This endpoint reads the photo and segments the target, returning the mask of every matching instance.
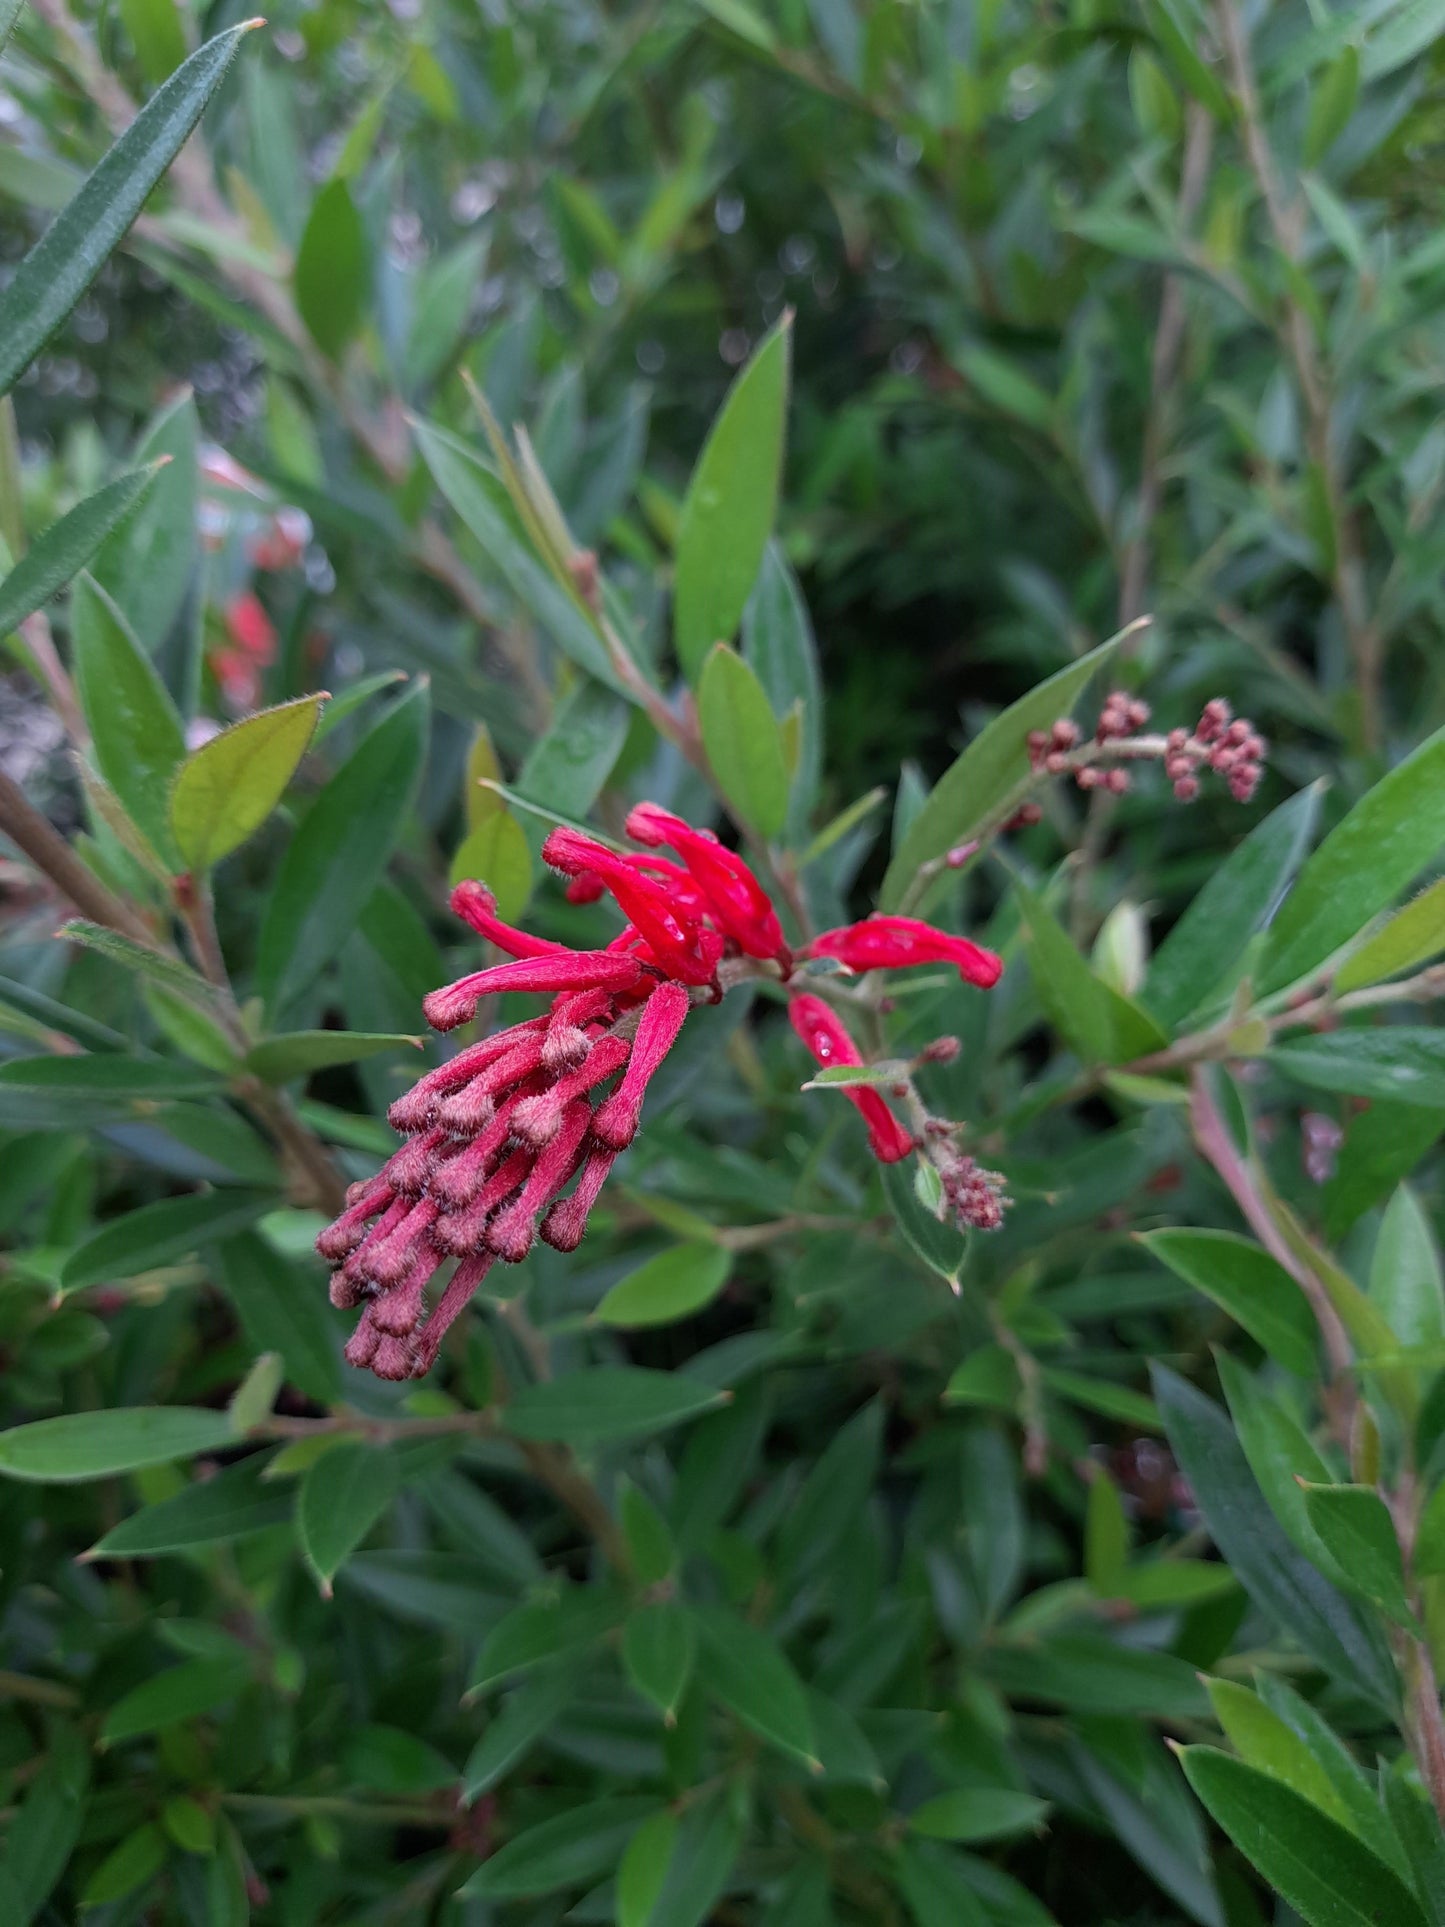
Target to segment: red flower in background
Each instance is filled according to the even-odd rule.
[[[390,1107],[390,1122],[408,1139],[374,1178],[352,1187],[345,1212],[318,1237],[318,1250],[334,1267],[332,1302],[363,1309],[346,1357],[390,1380],[420,1376],[430,1369],[446,1331],[497,1261],[519,1263],[539,1236],[559,1250],[575,1250],[613,1162],[636,1135],[645,1094],[695,1002],[717,1002],[729,981],[767,973],[789,983],[795,963],[769,895],[747,863],[712,836],[651,803],[630,814],[627,831],[647,849],[625,854],[571,828],[553,830],[543,848],[546,861],[568,879],[574,902],[612,894],[628,923],[604,950],[579,951],[528,934],[502,921],[485,885],[464,881],[452,894],[453,911],[512,960],[464,976],[424,999],[426,1019],[441,1031],[472,1021],[483,998],[505,991],[542,993],[552,998],[548,1010],[461,1050]],[[873,918],[814,940],[806,955],[831,956],[857,970],[947,960],[972,984],[992,985],[1003,967],[992,953],[911,919]],[[792,1025],[820,1064],[861,1063],[861,1055],[839,1019],[818,995],[790,995]],[[874,1155],[895,1162],[918,1147],[877,1090],[846,1092],[865,1119]],[[461,1261],[432,1308],[426,1292],[437,1273],[453,1257]],[[666,843],[681,863],[653,853]]]

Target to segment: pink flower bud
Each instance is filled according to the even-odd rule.
[[[483,996],[508,992],[555,992],[595,987],[622,990],[636,982],[641,972],[636,962],[609,952],[573,952],[564,949],[541,957],[520,959],[471,974],[423,998],[423,1011],[434,1028],[448,1030],[470,1020]]]
[[[536,1220],[559,1191],[569,1182],[583,1156],[583,1145],[592,1117],[591,1106],[581,1097],[566,1108],[559,1129],[539,1155],[519,1195],[488,1227],[484,1235],[485,1245],[509,1263],[520,1263],[532,1246]]]
[[[486,885],[476,880],[467,880],[458,884],[451,893],[450,906],[455,914],[481,935],[517,959],[572,954],[566,946],[533,936],[503,922],[497,914],[496,898]]]
[[[589,1216],[619,1153],[594,1144],[587,1155],[578,1183],[570,1195],[554,1204],[543,1219],[539,1228],[542,1238],[553,1248],[563,1252],[575,1251],[582,1241]]]
[[[614,1152],[625,1148],[636,1134],[646,1090],[676,1040],[692,1004],[685,987],[677,984],[661,984],[642,1008],[626,1069],[617,1087],[593,1115],[591,1130],[598,1143]]]

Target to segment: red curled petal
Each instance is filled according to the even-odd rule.
[[[483,996],[505,992],[561,992],[594,988],[625,990],[637,981],[642,967],[634,960],[609,952],[576,952],[564,949],[544,956],[519,959],[476,972],[423,998],[423,1009],[430,1025],[444,1031],[470,1020]]]
[[[711,833],[697,829],[654,803],[642,803],[629,812],[626,828],[630,837],[651,847],[666,843],[677,849],[716,921],[747,955],[763,958],[784,958],[789,954],[769,893],[744,859],[723,847]]]
[[[789,1013],[794,1030],[820,1066],[861,1065],[864,1060],[854,1040],[834,1012],[818,997],[805,993],[790,998]],[[881,1162],[898,1162],[915,1150],[913,1139],[896,1118],[878,1090],[863,1088],[845,1088],[842,1093],[854,1106],[867,1124],[871,1151]]]
[[[1003,960],[996,954],[962,937],[957,937],[917,919],[877,914],[856,923],[825,932],[811,941],[807,955],[834,957],[853,969],[896,968],[943,961],[956,967],[962,979],[980,988],[992,988],[1003,974]]]
[[[475,880],[463,880],[451,893],[450,906],[454,913],[479,934],[516,958],[540,957],[567,953],[567,946],[533,936],[502,921],[498,915],[496,897],[485,884]]]
[[[543,859],[564,874],[575,877],[592,871],[602,877],[630,923],[634,924],[660,967],[679,981],[701,985],[712,983],[722,948],[722,938],[687,916],[686,908],[664,886],[635,868],[628,860],[578,832],[561,827],[551,832],[543,846]]]

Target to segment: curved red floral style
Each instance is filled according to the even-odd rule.
[[[375,1177],[352,1187],[343,1213],[317,1239],[317,1250],[333,1265],[332,1302],[362,1311],[345,1353],[350,1363],[396,1381],[428,1372],[447,1330],[497,1262],[520,1263],[539,1237],[561,1251],[575,1250],[613,1164],[637,1133],[646,1092],[696,1003],[717,1001],[731,983],[763,975],[788,985],[792,1026],[819,1064],[859,1064],[863,1058],[841,1021],[820,996],[792,989],[795,960],[767,890],[746,862],[708,833],[650,802],[633,809],[626,827],[643,852],[622,852],[569,827],[553,830],[543,847],[545,861],[569,880],[568,898],[585,903],[610,893],[628,922],[606,949],[578,951],[506,924],[485,884],[464,881],[451,894],[452,911],[508,958],[428,994],[422,1006],[432,1027],[446,1032],[474,1020],[484,998],[506,991],[548,995],[548,1010],[461,1049],[391,1106],[388,1119],[407,1140]],[[990,987],[1003,969],[994,954],[912,919],[875,917],[814,939],[801,956],[831,958],[856,971],[949,961],[969,983]],[[865,1120],[873,1153],[886,1163],[902,1159],[920,1147],[876,1089],[845,1092]],[[458,1266],[432,1306],[427,1293],[452,1259]],[[655,854],[665,844],[681,861]]]

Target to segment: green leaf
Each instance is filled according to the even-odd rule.
[[[590,1883],[615,1869],[626,1844],[639,1822],[656,1810],[656,1796],[643,1795],[608,1799],[576,1806],[514,1836],[490,1856],[459,1891],[459,1898],[511,1899],[543,1895],[561,1888]]]
[[[1416,1892],[1425,1904],[1431,1927],[1445,1927],[1445,1832],[1428,1797],[1418,1792],[1397,1775],[1383,1774],[1381,1789],[1390,1826],[1403,1846],[1407,1864],[1413,1875]]]
[[[583,680],[559,703],[547,730],[526,756],[515,785],[517,792],[561,814],[580,819],[587,815],[606,783],[624,747],[633,711],[627,703],[603,684],[591,678]]]
[[[112,535],[96,560],[93,575],[121,610],[148,654],[154,658],[178,621],[197,568],[200,425],[193,396],[187,389],[177,400],[164,407],[147,428],[135,452],[136,463],[166,462],[156,484],[135,516]]]
[[[1390,1868],[1336,1822],[1296,1792],[1256,1768],[1209,1747],[1184,1748],[1180,1755],[1188,1782],[1213,1817],[1267,1881],[1299,1914],[1308,1927],[1426,1927],[1425,1919],[1412,1895]]]
[[[1273,1046],[1268,1058],[1278,1068],[1300,1082],[1314,1087],[1421,1107],[1445,1108],[1445,1033],[1423,1027],[1390,1025],[1379,1028],[1342,1030],[1311,1035],[1296,1041]]]
[[[462,1777],[464,1798],[470,1803],[495,1786],[576,1701],[581,1668],[569,1663],[545,1667],[508,1697],[494,1714],[465,1764]]]
[[[366,1060],[383,1053],[405,1048],[420,1049],[425,1039],[416,1035],[338,1031],[299,1031],[266,1039],[250,1048],[244,1059],[245,1068],[268,1084],[281,1084],[327,1067]]]
[[[278,1351],[285,1361],[287,1379],[302,1393],[322,1404],[336,1403],[341,1393],[341,1370],[333,1316],[319,1281],[292,1265],[257,1232],[245,1230],[222,1239],[217,1246],[219,1280],[237,1313],[250,1348],[255,1356]]]
[[[470,830],[451,861],[449,879],[453,887],[462,880],[475,879],[485,882],[496,897],[498,913],[504,921],[517,922],[527,907],[533,884],[533,861],[526,833],[508,809],[498,806]]]
[[[28,615],[41,608],[49,599],[87,567],[108,533],[133,511],[154,484],[163,464],[155,463],[125,473],[87,497],[46,529],[0,584],[0,637],[15,631]]]
[[[1410,1186],[1401,1184],[1387,1208],[1379,1232],[1370,1273],[1369,1294],[1403,1347],[1426,1346],[1445,1342],[1445,1281],[1442,1277],[1440,1256],[1428,1218]]]
[[[731,1255],[719,1245],[692,1243],[675,1246],[659,1253],[610,1288],[591,1316],[600,1324],[629,1329],[667,1324],[691,1315],[710,1302],[724,1288],[731,1270]]]
[[[167,1856],[166,1837],[154,1822],[146,1822],[129,1834],[111,1850],[91,1874],[80,1894],[80,1907],[102,1906],[121,1901],[147,1884],[164,1866]]]
[[[1156,1400],[1172,1447],[1218,1549],[1250,1596],[1274,1624],[1285,1630],[1337,1680],[1350,1682],[1367,1697],[1386,1708],[1394,1706],[1397,1690],[1395,1671],[1379,1629],[1294,1549],[1264,1499],[1227,1416],[1208,1398],[1171,1372],[1156,1366],[1153,1373]]]
[[[988,404],[1043,434],[1051,434],[1054,429],[1057,411],[1054,399],[1022,369],[1016,360],[979,344],[956,349],[951,357],[959,370]]]
[[[482,1646],[468,1686],[468,1696],[474,1696],[512,1676],[545,1662],[589,1648],[617,1625],[623,1609],[615,1595],[572,1586],[557,1595],[527,1601],[510,1611],[489,1633]]]
[[[696,1629],[689,1614],[676,1603],[663,1601],[638,1607],[628,1616],[623,1633],[623,1658],[629,1678],[640,1693],[660,1709],[669,1725],[674,1723],[678,1706],[693,1674],[697,1645]]]
[[[176,1795],[166,1800],[161,1813],[161,1822],[168,1836],[186,1852],[208,1857],[215,1849],[216,1820],[213,1813],[189,1796]]]
[[[428,421],[414,420],[412,426],[424,459],[441,491],[520,604],[532,614],[559,649],[588,674],[624,696],[629,693],[612,664],[606,644],[585,608],[556,582],[519,529],[504,484],[484,459],[464,442]]]
[[[26,1128],[92,1126],[109,1120],[150,1117],[159,1105],[181,1097],[209,1095],[222,1088],[219,1078],[201,1068],[177,1062],[95,1054],[11,1059],[0,1065],[0,1124]]]
[[[587,1447],[647,1437],[720,1407],[729,1396],[693,1379],[641,1367],[599,1367],[562,1373],[550,1380],[523,1387],[515,1393],[503,1412],[504,1429],[515,1437]]]
[[[698,718],[704,745],[717,782],[736,817],[766,838],[779,834],[786,819],[789,779],[781,732],[761,683],[742,657],[723,643],[716,644],[706,657],[698,690]]]
[[[0,1432],[0,1475],[31,1482],[64,1483],[83,1481],[186,1458],[236,1443],[227,1413],[197,1408],[139,1407],[60,1415]]]
[[[112,1220],[79,1244],[66,1259],[61,1272],[62,1289],[68,1293],[90,1285],[133,1276],[178,1261],[205,1245],[243,1229],[278,1204],[274,1191],[225,1189],[160,1200]]]
[[[1023,916],[1022,931],[1026,940],[1031,976],[1041,1005],[1053,1024],[1086,1062],[1094,1063],[1124,1062],[1167,1046],[1168,1037],[1144,1011],[1097,976],[1043,900],[1020,884],[1017,888]]]
[[[1160,946],[1151,963],[1141,995],[1143,1003],[1168,1029],[1178,1026],[1211,996],[1225,994],[1241,971],[1250,939],[1269,925],[1313,840],[1323,788],[1315,783],[1291,798],[1265,818],[1214,872]]]
[[[734,637],[758,574],[774,522],[782,473],[788,403],[792,316],[790,312],[770,331],[734,382],[709,433],[690,480],[678,523],[674,593],[674,643],[679,661],[689,681],[696,681],[714,643]]]
[[[1010,813],[1032,781],[1026,745],[1029,733],[1069,713],[1095,674],[1108,664],[1122,638],[1115,636],[1032,689],[987,725],[933,787],[895,852],[882,885],[879,908],[890,912],[916,907],[927,891],[915,882],[918,870],[969,839],[986,819]]]
[[[206,871],[250,837],[274,811],[312,740],[326,696],[312,695],[263,711],[223,730],[187,758],[176,774],[169,801],[169,816],[174,842],[191,871]]]
[[[131,1515],[104,1535],[83,1557],[88,1560],[148,1557],[225,1542],[286,1522],[291,1512],[291,1495],[284,1489],[262,1483],[270,1454],[258,1453]]]
[[[297,1510],[297,1527],[301,1546],[326,1598],[331,1596],[335,1574],[389,1507],[399,1486],[396,1458],[388,1449],[347,1439],[323,1455],[304,1475]]]
[[[1364,929],[1371,919],[1388,906],[1445,844],[1445,729],[1432,736],[1361,799],[1310,858],[1274,924],[1259,968],[1258,989],[1265,995],[1308,978]]]
[[[667,1877],[677,1839],[679,1821],[670,1808],[661,1808],[641,1823],[629,1841],[617,1871],[616,1927],[647,1927]]]
[[[1408,1176],[1445,1129],[1445,1110],[1379,1100],[1349,1118],[1336,1172],[1323,1190],[1323,1217],[1326,1239],[1337,1245],[1362,1214],[1386,1199],[1401,1180]]]
[[[1378,1783],[1373,1774],[1367,1775],[1354,1754],[1329,1725],[1313,1703],[1306,1700],[1275,1674],[1263,1671],[1255,1677],[1260,1699],[1306,1744],[1312,1758],[1326,1776],[1348,1815],[1350,1828],[1374,1852],[1403,1875],[1408,1866],[1391,1823],[1381,1809]]]
[[[1348,1808],[1335,1789],[1330,1778],[1301,1737],[1255,1693],[1232,1681],[1210,1678],[1206,1683],[1217,1719],[1241,1759],[1285,1785],[1348,1828],[1351,1824]]]
[[[1436,881],[1396,913],[1350,955],[1334,976],[1334,988],[1339,995],[1394,977],[1445,952],[1445,877]]]
[[[366,231],[345,179],[338,175],[325,184],[315,196],[297,252],[293,278],[297,307],[313,339],[329,358],[338,359],[363,322],[369,290],[370,270]]]
[[[908,1817],[909,1830],[926,1837],[973,1844],[1010,1838],[1039,1830],[1050,1804],[1024,1792],[1007,1789],[975,1786],[953,1790],[928,1799]]]
[[[723,1895],[743,1843],[744,1819],[729,1789],[716,1789],[688,1805],[681,1818],[674,1850],[668,1860],[662,1884],[651,1911],[648,1927],[702,1927],[703,1921],[716,1921],[715,1909]]]
[[[72,644],[79,699],[94,741],[94,755],[101,774],[152,845],[165,859],[171,856],[167,799],[173,773],[185,755],[183,727],[165,687],[115,603],[88,575],[79,576],[71,597]]]
[[[1388,1508],[1375,1490],[1362,1485],[1306,1483],[1304,1493],[1309,1519],[1331,1556],[1343,1580],[1356,1595],[1370,1601],[1401,1625],[1414,1626],[1414,1615],[1406,1593],[1401,1547]]]
[[[896,1850],[895,1868],[897,1885],[916,1927],[989,1927],[990,1916],[959,1870],[959,1859],[938,1847],[904,1838]]]
[[[1089,1483],[1086,1504],[1084,1570],[1090,1584],[1103,1596],[1113,1596],[1114,1590],[1123,1579],[1127,1568],[1131,1541],[1130,1527],[1117,1486],[1102,1467],[1097,1467]]]
[[[347,940],[383,873],[408,816],[420,781],[427,740],[427,684],[419,678],[363,739],[322,792],[296,832],[281,864],[262,923],[257,962],[258,981],[269,1011],[276,1014],[306,990]]]
[[[1314,1315],[1298,1284],[1268,1252],[1248,1239],[1223,1231],[1176,1229],[1140,1234],[1139,1242],[1174,1273],[1215,1301],[1278,1362],[1308,1381],[1315,1376],[1318,1353],[1318,1331]]]
[[[250,1681],[251,1663],[244,1654],[214,1658],[195,1658],[156,1674],[122,1696],[108,1711],[100,1728],[103,1743],[113,1744],[173,1726],[208,1712],[232,1698]]]
[[[927,1268],[956,1289],[967,1254],[967,1242],[954,1222],[941,1220],[921,1199],[916,1188],[914,1163],[912,1159],[888,1164],[881,1168],[881,1178],[890,1209],[906,1241]]]
[[[1327,1577],[1332,1576],[1332,1562],[1309,1519],[1302,1486],[1304,1482],[1329,1482],[1330,1468],[1306,1432],[1274,1388],[1263,1383],[1220,1346],[1215,1348],[1214,1357],[1238,1438],[1262,1494],[1293,1545]]]
[[[1236,1582],[1230,1569],[1224,1564],[1171,1557],[1152,1558],[1133,1567],[1119,1577],[1112,1594],[1144,1613],[1186,1608],[1224,1596],[1235,1589]]]
[[[705,1606],[692,1609],[699,1637],[702,1685],[762,1738],[795,1756],[815,1771],[820,1770],[807,1698],[802,1684],[775,1638],[724,1606]]]
[[[743,657],[762,685],[774,717],[798,716],[801,722],[797,766],[792,778],[791,827],[803,833],[818,789],[822,752],[822,683],[812,629],[799,585],[776,540],[765,549],[759,575],[742,617]]]
[[[1311,89],[1309,110],[1303,142],[1303,153],[1306,167],[1316,166],[1348,124],[1357,101],[1360,79],[1360,60],[1358,48],[1348,44],[1325,68]]]
[[[91,1769],[90,1744],[73,1725],[61,1724],[52,1728],[50,1745],[7,1828],[5,1852],[0,1868],[13,1884],[24,1910],[17,1918],[26,1924],[38,1913],[60,1879],[78,1839],[84,1816]]]
[[[144,944],[105,927],[82,919],[72,919],[61,926],[56,935],[64,941],[76,943],[102,954],[128,970],[135,971],[188,997],[208,998],[213,994],[204,979],[178,958],[153,950]]]
[[[187,55],[186,39],[175,0],[121,0],[120,12],[135,48],[137,57],[148,81],[154,85],[166,80]]]
[[[6,393],[84,293],[131,224],[185,140],[234,59],[242,38],[259,22],[247,22],[215,37],[184,63],[144,107],[16,270],[0,297],[0,394]]]

